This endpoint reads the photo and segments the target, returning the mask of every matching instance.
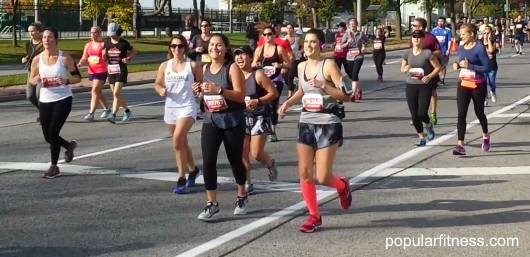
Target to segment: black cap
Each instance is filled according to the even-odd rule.
[[[244,53],[248,55],[253,55],[253,51],[254,52],[252,48],[248,45],[245,45],[241,46],[237,48],[232,52],[236,55],[240,53]]]
[[[272,20],[271,20],[270,24],[273,26],[283,25],[283,23],[279,20],[274,19]]]
[[[341,27],[346,28],[347,26],[345,22],[341,22],[337,24],[337,27]]]
[[[425,38],[425,32],[421,30],[417,30],[413,31],[413,32],[411,36],[413,38]]]

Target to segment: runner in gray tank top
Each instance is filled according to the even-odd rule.
[[[247,194],[253,194],[254,188],[251,179],[251,165],[249,156],[251,153],[253,158],[267,167],[268,175],[271,182],[277,180],[278,174],[275,159],[271,157],[268,152],[264,150],[268,134],[271,132],[271,119],[270,121],[271,109],[270,102],[277,98],[279,94],[275,87],[273,82],[264,74],[262,70],[253,70],[251,66],[253,51],[250,46],[243,46],[234,50],[235,60],[246,79],[246,108],[245,113],[246,129],[246,133],[243,151],[243,161],[245,165],[247,173],[247,181],[245,188]]]
[[[341,72],[333,60],[327,60],[321,56],[322,45],[325,41],[325,36],[322,30],[316,29],[310,29],[304,39],[304,50],[308,60],[299,64],[298,74],[301,85],[291,98],[284,103],[279,111],[280,117],[284,118],[288,108],[294,104],[302,101],[304,108],[300,117],[297,140],[298,168],[300,179],[300,185],[303,196],[308,208],[310,216],[300,227],[300,231],[307,233],[313,232],[321,226],[322,220],[318,209],[316,191],[313,174],[313,160],[316,160],[316,175],[319,183],[337,189],[342,209],[350,208],[352,200],[348,179],[344,177],[340,178],[333,174],[333,162],[336,152],[342,141],[342,129],[341,119],[336,115],[340,115],[338,101],[347,101],[352,93],[351,80],[346,76],[342,76]]]
[[[441,69],[440,63],[430,50],[426,49],[422,49],[425,32],[417,30],[413,32],[412,37],[413,48],[408,50],[403,54],[401,68],[401,72],[407,74],[406,87],[406,97],[408,106],[411,114],[412,122],[420,139],[415,145],[416,147],[425,146],[426,141],[422,122],[426,124],[427,136],[428,140],[433,140],[435,136],[432,122],[428,114],[428,110],[433,90],[436,85],[433,84],[432,78],[435,78]]]

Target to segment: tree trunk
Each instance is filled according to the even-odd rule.
[[[318,21],[317,17],[316,10],[315,8],[311,8],[311,12],[313,21],[313,26],[314,28],[318,28]]]
[[[193,12],[195,17],[199,17],[198,5],[198,1],[197,3],[198,0],[193,0]],[[202,20],[201,21],[202,23]]]
[[[18,47],[17,32],[17,22],[19,2],[18,0],[11,0],[11,4],[13,9],[13,16],[11,25],[12,27],[12,33],[13,39],[12,43],[13,47]]]
[[[165,17],[166,16],[171,16],[172,14],[172,5],[171,1],[168,1],[164,8]],[[172,37],[172,30],[169,26],[167,29],[166,27],[166,34],[168,37]]]
[[[202,23],[203,18],[204,20],[205,10],[205,0],[200,0],[200,16],[199,18]],[[230,8],[233,8],[231,5]]]
[[[458,37],[457,36],[456,29],[456,19],[455,4],[452,0],[449,4],[449,7],[450,15],[447,15],[451,17],[451,29],[453,37],[454,38]]]
[[[396,7],[396,23],[395,28],[396,32],[395,35],[395,39],[401,41],[402,39],[402,30],[401,23],[402,25],[401,14],[401,10],[399,5],[397,9]]]

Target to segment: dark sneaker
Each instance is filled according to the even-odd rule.
[[[490,138],[489,133],[487,136],[483,136],[482,149],[482,150],[486,152],[490,150],[491,145],[490,144]]]
[[[187,181],[186,178],[180,177],[177,182],[177,186],[173,189],[173,192],[177,194],[181,194],[185,193],[187,185]]]
[[[75,150],[77,146],[77,142],[76,140],[72,140],[71,142],[70,140],[70,145],[66,151],[64,153],[64,159],[66,163],[70,163],[74,158],[74,150]]]
[[[322,220],[321,216],[310,215],[308,219],[301,225],[300,230],[301,232],[306,233],[312,233],[316,230],[320,228],[322,224]]]
[[[61,175],[58,166],[50,166],[47,172],[43,173],[41,176],[42,179],[52,179],[60,176]]]
[[[453,151],[453,155],[466,155],[466,152],[464,147],[460,145],[457,145],[455,149]]]
[[[200,173],[200,170],[196,167],[195,166],[195,170],[189,173],[188,176],[187,183],[187,187],[194,187],[195,185],[195,181],[197,177]]]

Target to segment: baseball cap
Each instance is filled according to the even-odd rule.
[[[253,55],[253,51],[254,52],[250,46],[248,45],[245,45],[241,46],[237,48],[233,51],[235,55],[236,55],[240,53],[244,53],[248,55]]]
[[[116,35],[118,30],[121,27],[116,23],[109,23],[108,26],[107,32],[107,36],[112,36]]]
[[[345,22],[341,22],[337,24],[337,27],[341,27],[346,28],[347,26]]]

